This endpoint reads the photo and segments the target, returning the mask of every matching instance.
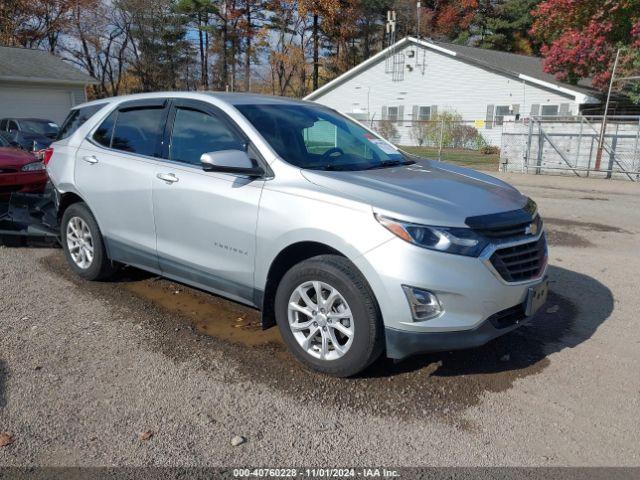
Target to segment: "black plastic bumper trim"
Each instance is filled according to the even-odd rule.
[[[512,331],[528,322],[532,316],[502,328],[495,328],[490,319],[485,320],[481,325],[471,330],[440,332],[414,332],[385,327],[386,346],[386,354],[389,358],[400,360],[416,354],[467,349],[481,346],[502,335]]]

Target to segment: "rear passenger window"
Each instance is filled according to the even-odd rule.
[[[170,159],[176,161],[197,165],[200,165],[200,156],[205,153],[233,149],[244,150],[245,141],[225,122],[216,116],[201,111],[180,107],[176,109],[170,145]]]
[[[100,104],[88,106],[71,110],[64,122],[57,136],[56,140],[60,140],[68,137],[74,133],[79,128],[92,116],[99,110],[105,106],[105,102]]]
[[[140,108],[120,110],[117,115],[116,122],[111,142],[111,148],[147,156],[157,156],[158,150],[163,132],[163,122],[165,110],[161,107],[143,107]]]
[[[114,111],[105,119],[95,132],[93,136],[94,141],[103,146],[110,148],[114,125],[115,125],[115,120],[117,115],[117,111]]]

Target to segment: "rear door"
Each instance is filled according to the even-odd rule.
[[[240,175],[206,172],[201,167],[200,158],[203,153],[232,149],[247,149],[248,140],[222,111],[204,102],[176,99],[173,103],[167,124],[164,154],[166,161],[158,166],[153,182],[154,214],[156,224],[158,256],[162,272],[166,275],[184,280],[234,299],[250,303],[254,301],[253,277],[255,249],[255,234],[260,196],[264,181]]]
[[[166,99],[147,101],[134,101],[123,104],[108,116],[93,133],[91,137],[83,142],[76,155],[75,183],[94,214],[102,231],[110,257],[121,262],[159,272],[156,250],[156,240],[153,213],[152,188],[162,147],[162,138],[168,110]]]

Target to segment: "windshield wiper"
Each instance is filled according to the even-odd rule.
[[[335,171],[340,170],[336,165],[330,164],[325,164],[327,165],[322,165],[315,168],[317,168],[324,171]]]
[[[388,161],[383,161],[378,164],[365,168],[365,170],[369,170],[386,168],[391,167],[402,165],[409,165],[415,163],[411,161],[401,160],[386,160]]]

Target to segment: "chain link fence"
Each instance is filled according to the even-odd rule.
[[[640,180],[640,116],[608,116],[601,154],[598,154],[602,121],[602,116],[577,116],[575,117],[533,117],[520,123],[505,123],[502,130],[500,153],[500,168],[504,171],[540,174],[544,173],[567,174],[582,177],[617,178],[635,181]]]
[[[507,172],[568,174],[583,177],[618,178],[640,182],[640,116],[608,116],[600,154],[599,150],[602,116],[535,116],[518,119],[513,117],[495,118],[491,123],[477,120],[464,120],[458,115],[444,112],[428,120],[405,120],[393,119],[361,121],[393,143],[411,152],[432,158],[488,169],[499,169]]]

